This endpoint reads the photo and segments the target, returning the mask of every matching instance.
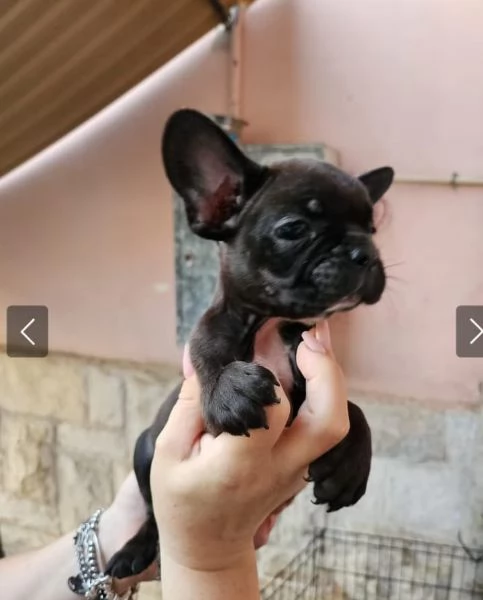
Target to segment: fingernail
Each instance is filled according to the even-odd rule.
[[[302,337],[305,344],[311,351],[323,354],[325,354],[326,350],[324,346],[319,339],[318,341],[311,331],[306,331],[302,333]]]
[[[184,347],[182,362],[183,375],[186,378],[194,374],[194,369],[192,365],[190,355],[189,346],[187,343]]]
[[[318,341],[322,344],[324,348],[328,350],[332,348],[331,338],[329,325],[327,320],[326,320],[316,322],[315,331],[315,336]]]

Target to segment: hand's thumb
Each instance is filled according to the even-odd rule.
[[[305,466],[332,448],[346,436],[350,426],[348,413],[347,394],[343,374],[333,354],[328,337],[320,334],[316,337],[317,330],[303,333],[303,340],[298,346],[296,358],[297,364],[306,381],[306,396],[292,425],[287,430],[282,441],[281,448],[286,447],[281,452],[282,461],[290,460],[299,467]]]
[[[320,416],[340,410],[347,411],[347,393],[345,387],[345,381],[339,366],[333,354],[327,326],[322,326],[322,332],[317,328],[315,332],[304,332],[303,337],[303,342],[299,345],[296,358],[298,367],[306,380],[306,399],[301,409]]]
[[[315,378],[320,377],[322,373],[331,363],[330,358],[334,359],[329,328],[327,321],[323,321],[317,323],[313,330],[302,333],[303,341],[298,348],[297,357],[297,364],[307,382]]]
[[[190,354],[189,344],[186,344],[184,347],[182,363],[183,367],[183,374],[185,378],[192,376],[195,372],[191,361]]]
[[[193,447],[203,432],[203,422],[200,399],[200,388],[196,376],[192,376],[185,380],[182,386],[177,400],[173,408],[169,418],[164,428],[158,436],[157,445],[161,447],[161,452],[166,456],[170,456],[181,460],[187,458],[191,453]]]
[[[330,390],[338,374],[339,367],[333,358],[322,348],[317,348],[315,339],[311,333],[307,332],[304,336],[303,342],[298,346],[296,357],[297,365],[306,381],[306,400],[311,403],[315,395],[318,397],[327,397],[327,393],[331,396]]]

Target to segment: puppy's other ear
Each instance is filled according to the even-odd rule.
[[[209,118],[195,110],[185,109],[176,112],[167,120],[162,141],[162,156],[167,176],[174,189],[184,200],[188,222],[192,230],[201,237],[216,240],[227,240],[236,231],[238,216],[245,203],[263,183],[267,169],[255,163],[245,156],[228,135]]]
[[[375,204],[385,193],[391,185],[394,178],[394,170],[390,167],[382,167],[366,173],[360,176],[359,179],[366,187],[373,204]]]

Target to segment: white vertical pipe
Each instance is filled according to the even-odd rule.
[[[243,49],[244,28],[246,8],[245,4],[242,2],[236,7],[237,13],[235,21],[230,32],[230,80],[229,103],[229,114],[232,119],[242,119],[242,110],[241,106],[242,90]]]

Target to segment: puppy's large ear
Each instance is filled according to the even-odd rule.
[[[174,189],[184,200],[188,222],[192,230],[201,237],[217,240],[227,240],[236,231],[239,214],[245,203],[263,183],[266,169],[247,158],[225,132],[206,116],[194,110],[184,109],[176,112],[170,117],[166,125],[162,141],[162,155],[167,176]]]
[[[394,170],[390,167],[382,167],[366,173],[360,176],[359,179],[365,186],[374,205],[381,197],[382,197],[392,184],[394,177]]]

